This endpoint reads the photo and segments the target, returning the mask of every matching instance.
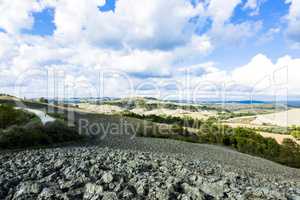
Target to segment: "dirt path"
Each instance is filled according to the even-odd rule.
[[[300,141],[295,139],[294,137],[290,135],[278,134],[274,133],[262,132],[257,132],[259,133],[264,137],[268,137],[273,138],[280,144],[282,143],[284,139],[288,139],[287,138],[292,140],[299,144],[300,146]]]
[[[17,109],[20,109],[25,110],[29,112],[33,113],[38,117],[39,117],[42,123],[43,124],[45,125],[46,123],[55,121],[56,120],[52,117],[48,115],[44,112],[39,110],[26,108],[21,108],[17,107]]]

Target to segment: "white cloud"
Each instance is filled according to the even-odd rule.
[[[0,60],[0,74],[6,76],[6,79],[15,80],[29,70],[40,70],[45,72],[49,69],[63,70],[68,76],[66,83],[76,88],[79,84],[72,84],[75,82],[82,82],[77,78],[82,76],[87,77],[87,81],[92,85],[96,84],[99,70],[115,70],[116,72],[125,73],[132,79],[136,77],[140,79],[146,79],[150,77],[164,77],[171,76],[172,72],[172,68],[179,57],[184,58],[185,55],[192,54],[193,57],[201,56],[211,49],[211,45],[208,37],[197,37],[192,39],[187,45],[187,47],[180,47],[171,51],[153,50],[138,50],[140,49],[126,50],[103,49],[80,42],[75,46],[62,46],[56,42],[55,38],[31,36],[26,35],[22,36],[9,36],[4,33],[0,33],[0,40],[1,44],[9,44],[14,41],[7,49],[3,48],[3,54],[5,58]],[[0,88],[2,88],[6,85],[15,86],[12,84],[4,84],[2,80]],[[109,86],[118,85],[115,79]],[[70,77],[74,77],[73,81]]]
[[[7,34],[3,33],[0,32],[0,60],[3,61],[7,59],[11,56],[13,52],[16,47],[13,45],[15,45],[14,42]]]
[[[273,41],[275,36],[281,32],[280,28],[270,28],[267,32],[263,33],[258,39],[257,43],[259,44],[263,44]]]
[[[214,49],[215,48],[209,36],[205,35],[200,36],[194,35],[188,43],[184,46],[179,47],[170,52],[172,56],[173,64],[180,63],[181,65],[185,63],[195,62],[198,58],[211,53]]]
[[[268,0],[249,0],[245,3],[244,8],[245,9],[249,9],[253,11],[250,14],[251,16],[258,15],[260,10],[261,5],[267,1]]]
[[[265,76],[270,75],[271,72],[272,74],[274,70],[274,66],[270,59],[268,59],[265,55],[259,54],[254,57],[253,57],[249,63],[232,71],[232,79],[240,84],[254,87],[256,83],[265,78]]]
[[[247,64],[240,66],[228,71],[222,70],[216,67],[217,64],[212,62],[204,63],[178,69],[179,73],[172,78],[186,85],[186,72],[189,72],[188,81],[189,88],[185,88],[189,94],[195,92],[199,95],[214,96],[221,99],[224,94],[228,99],[233,98],[237,99],[266,98],[272,99],[275,95],[281,98],[285,98],[287,94],[291,96],[295,96],[300,95],[300,82],[298,75],[300,72],[300,59],[294,59],[288,56],[281,57],[276,62],[272,62],[268,57],[262,54],[258,54],[251,59]]]
[[[212,37],[220,43],[231,44],[236,44],[238,45],[245,41],[256,34],[257,32],[261,30],[262,26],[262,22],[261,21],[255,22],[246,21],[238,24],[232,24],[230,23],[222,25],[223,26],[215,27],[212,31],[211,33]]]
[[[252,58],[252,59],[249,63],[244,66],[237,68],[231,72],[232,80],[237,83],[251,88],[254,90],[261,90],[261,89],[270,95],[278,90],[285,88],[288,90],[289,95],[299,95],[300,87],[300,81],[298,77],[300,70],[299,66],[300,64],[300,59],[294,59],[288,56],[285,56],[278,59],[276,63],[273,63],[269,58],[261,54],[259,54]]]
[[[241,0],[229,0],[225,1],[215,0],[211,0],[208,7],[208,13],[211,17],[213,20],[213,26],[218,26],[222,25],[229,20],[233,13],[236,6],[241,3]]]
[[[244,6],[244,8],[256,9],[258,5],[258,0],[248,0]]]
[[[77,0],[72,1],[66,0],[54,1],[56,0],[30,0],[26,1],[10,0],[4,0],[0,2],[0,10],[1,14],[0,23],[0,27],[10,33],[18,33],[23,29],[31,29],[34,23],[33,12],[39,12],[47,7],[51,7],[55,8],[54,22],[56,26],[55,35],[57,40],[66,45],[80,41],[86,41],[103,47],[116,48],[126,47],[135,48],[158,49],[171,49],[189,42],[189,38],[193,35],[196,25],[189,22],[189,18],[205,14],[203,4],[198,4],[195,8],[190,2],[183,0],[178,1],[176,0],[165,1],[155,0],[142,0],[138,1],[128,0],[117,1],[115,11],[113,12],[100,12],[98,7],[104,4],[105,0],[89,0],[85,1]]]
[[[292,45],[295,47],[300,46],[300,0],[286,0],[286,3],[290,3],[289,12],[286,18],[288,22],[288,25],[286,33],[287,37],[291,40],[297,43]]]
[[[222,88],[225,83],[229,84],[230,90],[237,93],[257,87],[256,83],[266,76],[271,77],[273,72],[279,67],[288,65],[292,72],[289,85],[292,92],[300,91],[296,74],[300,74],[296,66],[299,66],[299,59],[293,59],[289,57],[280,58],[275,64],[264,55],[260,54],[256,56],[247,64],[232,71],[220,70],[214,62],[202,62],[204,56],[212,52],[219,43],[232,43],[239,44],[244,40],[253,36],[261,29],[262,23],[258,21],[246,21],[235,24],[230,20],[234,13],[235,8],[243,2],[239,0],[232,0],[224,1],[212,0],[198,3],[196,7],[192,6],[188,0],[171,0],[167,1],[155,0],[121,0],[116,2],[115,12],[100,12],[97,7],[104,4],[104,0],[76,0],[72,1],[66,0],[19,1],[15,0],[1,0],[0,5],[0,25],[7,33],[0,32],[0,88],[14,86],[14,81],[28,71],[45,72],[49,69],[63,70],[67,74],[65,79],[67,86],[75,88],[74,96],[82,89],[88,95],[95,91],[93,87],[98,83],[98,70],[111,70],[120,73],[106,79],[105,85],[108,96],[125,93],[130,88],[126,76],[130,78],[133,84],[150,80],[154,82],[173,81],[184,83],[185,79],[182,75],[185,69],[190,70],[191,84],[188,88],[189,92],[200,84],[200,90],[204,90],[206,95],[211,91]],[[54,21],[56,29],[53,36],[44,37],[20,34],[20,29],[30,29],[34,23],[32,13],[41,11],[49,6],[54,8]],[[289,24],[288,34],[298,33],[299,11],[297,0],[290,0],[292,3],[287,17]],[[195,30],[199,24],[198,21],[204,21],[209,18],[212,20],[212,27],[200,35],[195,34]],[[244,5],[245,9],[257,10],[261,1],[249,1]],[[271,28],[265,37],[269,39],[279,31]],[[196,23],[191,23],[190,19],[195,16],[200,17]],[[260,83],[259,88],[267,83]],[[34,88],[38,90],[39,85],[35,85]]]
[[[210,34],[214,40],[218,43],[225,43],[229,44],[240,43],[241,40],[245,40],[253,36],[261,29],[262,25],[262,21],[246,21],[239,23],[231,23],[230,18],[233,16],[235,8],[243,2],[240,0],[231,0],[227,1],[211,0],[208,6],[207,10],[208,16],[210,16],[212,20],[212,27],[210,31]]]
[[[42,4],[41,4],[34,0],[27,0],[23,1],[17,0],[2,0],[0,3],[0,11],[1,15],[0,22],[0,28],[2,28],[9,33],[17,33],[22,29],[27,28],[25,29],[29,29],[32,27],[34,20],[32,14],[32,12],[37,12],[42,10]]]
[[[86,40],[95,44],[105,47],[121,48],[122,47],[152,49],[171,49],[177,46],[182,45],[189,41],[190,36],[193,35],[193,31],[196,27],[189,22],[189,19],[194,16],[199,15],[203,12],[203,7],[201,3],[197,7],[193,7],[188,1],[183,1],[172,0],[168,1],[152,0],[145,0],[135,1],[131,0],[117,1],[115,11],[113,12],[100,12],[97,6],[102,5],[104,1],[99,1],[91,0],[83,2],[79,0],[75,2],[71,1],[63,1],[56,6],[55,15],[55,23],[57,28],[55,32],[56,37],[64,41],[73,41]],[[80,6],[80,12],[77,11]]]

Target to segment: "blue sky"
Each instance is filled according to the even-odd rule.
[[[103,6],[99,6],[99,10],[103,12],[108,11],[106,12],[110,11],[114,11],[115,7],[115,0],[105,0],[105,4]]]
[[[3,12],[0,23],[0,70],[2,77],[7,77],[7,83],[3,81],[3,90],[11,90],[9,80],[13,80],[26,70],[41,71],[53,68],[65,71],[67,81],[80,84],[84,86],[93,85],[97,79],[95,71],[106,69],[123,71],[136,84],[142,81],[162,82],[168,80],[181,81],[181,72],[185,70],[196,70],[202,73],[193,73],[193,82],[214,79],[230,80],[241,86],[233,88],[253,88],[253,83],[247,82],[247,73],[264,68],[268,68],[267,72],[281,66],[296,65],[300,56],[300,15],[299,0],[226,0],[172,0],[168,1],[154,0],[142,0],[137,2],[132,0],[114,1],[116,0],[60,1],[30,0],[26,2],[14,0],[10,2],[0,3],[0,8]],[[121,80],[115,86],[122,85]],[[19,15],[14,15],[17,8]],[[246,76],[239,80],[239,76]]]
[[[36,12],[32,13],[33,18],[34,20],[33,27],[32,27],[29,29],[24,29],[21,31],[25,34],[36,35],[45,36],[49,35],[49,36],[53,35],[54,32],[56,27],[55,28],[54,19],[54,9],[50,8],[47,8],[39,12]]]

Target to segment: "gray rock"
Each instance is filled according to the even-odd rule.
[[[246,166],[251,160],[242,160],[246,167],[229,166],[210,160],[211,153],[207,151],[208,155],[200,154],[206,158],[188,159],[186,154],[173,154],[112,149],[95,146],[89,147],[71,147],[42,149],[0,153],[0,190],[0,199],[37,199],[41,200],[52,199],[90,199],[94,200],[100,199],[194,199],[279,199],[298,200],[300,193],[297,177],[296,169],[285,168],[288,175],[281,173],[271,174],[249,170]],[[277,165],[272,170],[278,172],[283,166]]]
[[[96,199],[100,197],[100,196],[103,192],[103,187],[101,185],[97,185],[92,183],[87,183],[85,186],[84,199]]]
[[[200,186],[199,187],[203,192],[210,195],[218,198],[222,198],[224,194],[225,190],[227,191],[225,192],[230,192],[227,190],[226,189],[228,189],[226,183],[225,185],[225,181],[217,181],[219,182],[209,183],[204,183]]]
[[[118,198],[115,192],[104,192],[103,195],[102,200],[118,200]]]
[[[69,200],[69,199],[66,194],[64,194],[57,190],[49,188],[44,188],[40,194],[38,195],[37,200],[43,200],[56,199],[65,200]]]
[[[107,172],[103,174],[102,177],[102,181],[107,184],[112,182],[113,180],[113,176],[111,172]]]
[[[54,197],[57,192],[58,191],[55,191],[49,188],[44,188],[40,194],[38,196],[38,200],[44,200],[54,198]]]
[[[129,191],[131,190],[125,189],[122,193],[122,198],[125,199],[132,199],[134,196],[133,192]]]
[[[300,200],[300,195],[291,195],[287,198],[290,200]]]
[[[42,188],[38,183],[28,182],[24,182],[26,183],[21,183],[18,188],[15,194],[14,195],[13,199],[25,199],[30,197],[37,196],[37,194],[39,194]]]
[[[197,187],[193,187],[186,183],[183,183],[181,186],[184,193],[186,195],[192,199],[196,199],[194,200],[199,199],[197,200],[205,199],[204,195]]]
[[[59,160],[61,159],[57,160],[54,164],[54,168],[56,169],[60,169],[63,165],[64,163],[64,160]]]

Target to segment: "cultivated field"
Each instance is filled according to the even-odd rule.
[[[79,106],[79,108],[85,111],[91,112],[93,113],[110,114],[118,113],[119,112],[124,111],[124,109],[118,106],[110,105],[97,105],[86,103],[81,103],[77,105]]]
[[[264,137],[268,137],[273,138],[280,144],[282,144],[283,140],[287,138],[292,140],[299,144],[300,144],[300,141],[295,139],[294,137],[290,135],[278,134],[274,133],[262,132],[257,132],[259,133]]]
[[[214,117],[218,114],[214,111],[210,111],[202,110],[196,112],[180,109],[169,109],[163,108],[159,109],[155,109],[148,111],[144,109],[142,109],[137,108],[130,111],[133,112],[137,114],[150,115],[162,115],[178,117],[190,117],[194,119],[201,119],[205,120],[209,118],[210,117]]]
[[[286,127],[294,125],[300,126],[300,109],[296,108],[298,109],[292,109],[285,111],[273,113],[272,114],[258,115],[255,120],[250,123],[254,124],[259,124],[257,125],[264,124],[269,124]]]
[[[255,116],[239,117],[230,119],[223,123],[225,124],[232,127],[236,128],[237,127],[243,127],[257,129],[264,129],[278,127],[290,127],[294,125],[299,126],[300,126],[300,109],[291,109],[284,111],[276,112],[268,114],[257,115]],[[262,131],[257,132],[259,133],[264,137],[269,137],[274,138],[277,142],[281,144],[284,139],[287,138],[291,139],[300,144],[300,143],[299,139],[298,141],[293,137],[291,135],[274,133],[273,133]]]
[[[237,123],[246,124],[250,126],[253,125],[253,127],[258,126],[274,126],[289,127],[294,125],[299,126],[300,126],[300,109],[296,108],[295,109],[291,109],[284,111],[277,112],[266,114],[262,114],[254,116],[238,117],[227,120],[227,122],[232,123]]]

